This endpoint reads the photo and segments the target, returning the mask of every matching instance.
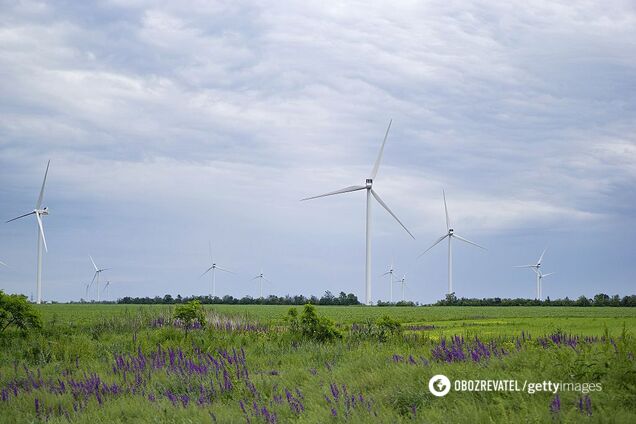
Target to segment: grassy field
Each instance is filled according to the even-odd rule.
[[[428,422],[636,422],[636,343],[631,332],[636,324],[636,308],[496,307],[317,307],[317,312],[334,320],[344,338],[322,343],[294,338],[283,320],[288,306],[206,306],[208,326],[187,332],[171,319],[173,306],[75,305],[41,305],[44,327],[41,333],[28,335],[8,334],[0,338],[0,422],[217,422],[221,423]],[[451,380],[515,380],[519,386],[546,381],[580,384],[557,393],[518,391],[451,392],[444,397],[434,397],[427,388],[430,377],[444,373]],[[403,333],[379,337],[372,322],[386,314],[402,323]],[[590,391],[583,383],[601,384]]]

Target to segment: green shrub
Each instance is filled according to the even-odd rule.
[[[285,320],[289,325],[291,333],[306,339],[322,342],[329,341],[343,337],[336,328],[334,322],[323,316],[318,316],[314,306],[310,304],[306,304],[299,320],[298,313],[295,308],[290,308]]]
[[[384,315],[376,321],[378,336],[379,340],[386,340],[390,336],[394,336],[402,334],[402,327],[399,321],[396,320],[387,315]]]
[[[26,296],[20,295],[7,295],[0,289],[0,334],[10,327],[14,327],[19,329],[25,333],[32,329],[42,329],[42,322],[39,314],[27,300]]]
[[[185,304],[181,304],[176,306],[173,317],[182,323],[186,331],[194,326],[198,323],[201,327],[204,327],[206,323],[205,316],[203,308],[198,300],[194,300]]]

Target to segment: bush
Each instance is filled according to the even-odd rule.
[[[378,329],[378,338],[385,341],[388,336],[394,336],[402,334],[402,327],[399,321],[396,320],[387,315],[382,316],[384,317],[379,318],[376,322]]]
[[[11,326],[18,328],[25,333],[32,329],[42,329],[42,322],[39,314],[27,300],[26,296],[20,295],[7,295],[0,289],[0,335]]]
[[[187,303],[178,305],[176,306],[174,314],[174,319],[178,320],[182,322],[187,333],[189,328],[191,328],[198,324],[202,327],[204,327],[206,323],[205,317],[204,313],[203,308],[198,300],[194,300]]]
[[[291,333],[306,339],[320,342],[331,341],[342,336],[335,327],[334,322],[323,316],[318,316],[314,306],[310,304],[306,304],[299,320],[298,314],[295,308],[289,308],[285,321],[289,323]]]

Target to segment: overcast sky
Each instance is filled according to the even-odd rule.
[[[373,299],[389,299],[389,282],[381,276],[392,260],[400,276],[407,273],[406,298],[427,303],[442,298],[447,288],[446,244],[440,244],[419,259],[415,258],[446,231],[442,194],[446,190],[451,222],[457,233],[489,248],[486,252],[466,244],[454,244],[454,286],[458,297],[535,297],[533,271],[512,266],[534,262],[546,246],[543,271],[557,273],[544,279],[544,296],[557,297],[636,292],[636,11],[633,1],[540,1],[268,2],[234,1],[156,2],[127,0],[91,2],[0,1],[0,217],[5,221],[34,209],[47,161],[51,160],[44,203],[51,211],[44,221],[49,251],[44,258],[43,293],[44,300],[80,299],[93,275],[90,253],[100,267],[113,267],[101,277],[112,282],[109,297],[209,294],[211,279],[198,277],[209,265],[208,242],[212,243],[215,261],[238,274],[217,274],[217,295],[258,296],[258,283],[250,280],[262,270],[271,282],[265,293],[320,295],[326,290],[364,295],[365,195],[362,191],[304,202],[298,199],[362,183],[369,176],[390,118],[393,123],[374,188],[416,237],[414,241],[377,203],[373,203]],[[35,295],[37,224],[32,217],[0,226],[0,274],[1,290]]]

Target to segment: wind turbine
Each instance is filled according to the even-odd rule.
[[[513,267],[520,268],[530,268],[536,273],[537,277],[537,285],[536,290],[537,288],[537,293],[536,297],[538,300],[542,300],[542,279],[547,276],[554,274],[554,272],[545,274],[541,273],[541,264],[544,256],[547,249],[544,249],[536,264],[517,266]]]
[[[447,229],[447,233],[434,242],[431,246],[418,256],[418,258],[422,256],[426,253],[436,245],[448,237],[448,294],[453,293],[452,276],[452,239],[455,238],[464,242],[478,247],[482,249],[487,250],[486,248],[464,238],[455,233],[453,228],[451,226],[447,206],[445,195],[445,191],[443,189],[443,195]]]
[[[88,300],[89,294],[89,289],[91,285],[90,283],[87,283],[85,287],[86,289],[86,301],[88,302],[89,298]]]
[[[100,275],[103,271],[111,269],[112,268],[98,268],[93,259],[89,254],[89,257],[94,267],[95,271],[95,273],[91,282],[91,286],[92,285],[94,281],[96,284],[97,302],[101,301],[100,300],[99,283],[99,279]]]
[[[203,277],[206,274],[211,271],[212,271],[212,298],[216,297],[215,271],[218,269],[218,270],[233,274],[235,274],[235,273],[226,269],[220,267],[215,263],[213,258],[212,255],[211,242],[209,246],[210,248],[210,256],[211,266],[202,274],[201,274],[199,278]]]
[[[405,300],[405,296],[404,291],[406,284],[406,274],[404,274],[402,278],[397,282],[400,284],[401,284],[402,296],[402,302],[406,301]]]
[[[103,289],[106,293],[106,297],[105,300],[108,301],[109,299],[108,288],[110,285],[110,281],[107,281]]]
[[[30,215],[35,215],[39,231],[38,231],[37,254],[37,272],[36,277],[37,299],[36,303],[41,305],[41,299],[42,295],[41,284],[42,260],[42,245],[47,253],[48,251],[47,245],[45,239],[43,225],[41,217],[49,214],[47,207],[42,208],[42,204],[44,195],[44,190],[50,163],[50,159],[47,163],[45,174],[39,196],[33,211],[7,221],[7,223]]]
[[[371,291],[371,240],[370,236],[371,232],[371,196],[373,196],[376,200],[404,229],[414,240],[415,238],[413,235],[390,209],[385,202],[381,199],[377,193],[372,187],[380,165],[386,141],[388,136],[392,121],[391,119],[388,126],[377,158],[370,174],[363,186],[350,186],[342,189],[327,193],[302,199],[302,201],[361,190],[366,190],[366,255],[365,278],[365,302],[368,306],[372,304]]]
[[[263,298],[263,281],[267,282],[271,284],[271,281],[264,277],[263,271],[261,270],[260,274],[254,277],[251,281],[258,279],[259,279],[260,293],[260,298]]]
[[[392,261],[388,271],[383,274],[383,276],[389,275],[390,281],[390,301],[392,304],[393,300],[393,286],[394,282],[393,279],[395,271],[394,266],[393,268],[393,263]]]

